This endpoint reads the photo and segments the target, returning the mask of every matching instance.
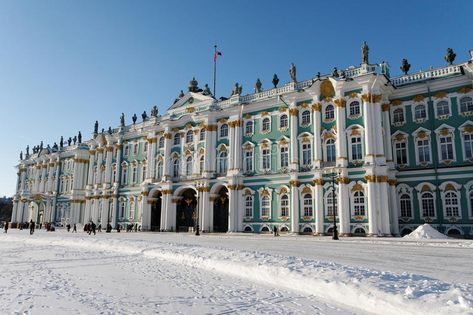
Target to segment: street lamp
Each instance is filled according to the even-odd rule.
[[[339,175],[340,175],[340,171],[339,169],[337,174],[337,168],[336,170],[335,168],[331,170],[330,175],[332,182],[332,204],[333,224],[333,232],[332,239],[335,240],[339,240],[337,227],[336,222],[336,209],[335,204],[336,200],[335,195],[335,180],[338,174]]]
[[[196,212],[195,218],[196,222],[195,235],[198,236],[200,235],[199,230],[199,193],[197,193],[196,196],[196,202],[197,200],[196,208],[195,212]]]

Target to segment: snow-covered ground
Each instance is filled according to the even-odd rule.
[[[448,239],[442,240],[351,238],[334,241],[327,237],[250,235],[246,234],[193,236],[189,234],[163,233],[99,233],[93,237],[81,232],[73,234],[61,230],[51,233],[37,231],[31,237],[27,231],[9,230],[8,234],[0,234],[0,314],[126,314],[170,313],[175,314],[380,314],[473,314],[473,241]]]

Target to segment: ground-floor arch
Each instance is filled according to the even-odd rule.
[[[152,199],[150,200],[151,206],[151,228],[150,226],[151,231],[160,231],[162,226],[161,220],[162,206],[162,195],[161,191],[155,191],[151,197]]]
[[[228,189],[223,185],[218,192],[218,195],[215,200],[213,204],[213,232],[217,232],[224,233],[228,231],[229,223],[229,206]]]
[[[182,232],[186,232],[195,227],[198,218],[197,199],[196,197],[197,193],[193,188],[187,188],[180,193],[179,198],[176,209],[176,230]]]

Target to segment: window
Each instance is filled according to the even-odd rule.
[[[354,214],[356,216],[365,216],[365,202],[364,193],[361,191],[356,191],[353,196]]]
[[[303,212],[305,217],[312,217],[313,215],[312,199],[312,195],[310,194],[305,194],[303,198]]]
[[[127,166],[123,167],[122,174],[122,184],[125,184],[123,185],[127,184],[127,167],[125,167]]]
[[[402,108],[399,108],[393,111],[393,121],[395,124],[399,124],[404,122],[404,112]]]
[[[142,169],[142,174],[141,181],[144,181],[146,178],[147,167],[146,164],[143,164]]]
[[[144,142],[144,146],[143,149],[144,153],[147,153],[148,149],[148,142],[146,142],[148,141]]]
[[[401,141],[403,142],[395,142],[395,147],[396,161],[397,165],[403,165],[407,164],[407,145],[406,141]]]
[[[270,130],[270,119],[267,117],[262,120],[262,132],[269,132]]]
[[[253,151],[245,151],[244,163],[245,169],[246,172],[250,172],[253,171]]]
[[[301,117],[302,122],[301,120],[301,122],[303,126],[306,126],[310,124],[311,122],[310,115],[310,111],[308,110],[306,110],[302,112]]]
[[[176,133],[175,135],[174,133],[174,139],[173,144],[176,145],[180,145],[181,136],[180,133]]]
[[[254,130],[253,132],[253,121],[247,121],[245,125],[245,131],[246,135],[250,135],[253,134]]]
[[[202,155],[199,161],[199,174],[203,175],[202,174],[204,170],[204,156]]]
[[[135,143],[133,146],[133,153],[135,156],[138,152],[138,146],[139,148],[138,143]]]
[[[349,115],[352,116],[356,116],[360,115],[361,111],[360,110],[360,103],[358,101],[354,101],[350,103],[349,108]]]
[[[288,195],[282,195],[281,198],[281,217],[288,217],[289,215],[289,199]]]
[[[188,158],[187,156],[186,163],[186,174],[187,176],[191,176],[192,174],[192,168],[193,160],[191,156],[189,156]]]
[[[336,158],[336,154],[335,141],[333,138],[331,138],[327,140],[325,144],[326,144],[326,161],[329,162],[335,162]]]
[[[333,120],[335,117],[334,106],[332,104],[328,104],[325,110],[325,120]]]
[[[267,148],[262,150],[262,169],[264,170],[268,170],[271,168],[270,153],[270,149]]]
[[[302,162],[303,166],[307,166],[311,165],[311,144],[309,143],[303,143],[302,146]]]
[[[112,167],[112,183],[118,182],[117,181],[117,167],[118,166],[114,165]]]
[[[402,194],[400,198],[400,205],[401,217],[412,217],[412,209],[410,196],[407,194]]]
[[[158,161],[156,171],[156,177],[159,181],[163,176],[163,165],[162,161]]]
[[[250,218],[248,217],[253,217],[253,196],[246,196],[245,199],[245,217]]]
[[[175,178],[179,177],[179,159],[177,158],[175,158],[173,162],[173,177]]]
[[[134,166],[132,168],[132,183],[136,183],[137,179],[137,168],[138,167]]]
[[[289,161],[289,151],[287,146],[285,146],[280,148],[280,161],[281,167],[288,167]]]
[[[353,161],[357,161],[362,160],[362,142],[361,137],[352,137],[351,140],[351,157]]]
[[[463,136],[465,153],[465,157],[466,159],[470,159],[473,158],[473,133],[464,133]]]
[[[467,96],[460,98],[460,112],[462,113],[469,112],[473,112],[473,100],[471,97]]]
[[[421,120],[426,119],[427,116],[426,111],[425,105],[421,104],[415,107],[415,120]]]
[[[469,198],[470,208],[471,214],[470,214],[473,218],[473,190],[471,193],[470,191]]]
[[[445,211],[446,217],[459,217],[459,205],[457,193],[450,191],[445,194]]]
[[[280,116],[279,121],[279,128],[282,129],[286,129],[288,126],[288,116],[285,114],[284,114]]]
[[[330,191],[326,196],[326,201],[325,203],[327,211],[327,216],[336,216],[338,215],[337,210],[337,194],[332,191]]]
[[[269,196],[263,196],[261,206],[262,206],[261,211],[261,216],[264,217],[269,217],[270,215],[270,200]]]
[[[129,145],[126,144],[124,147],[124,156],[128,156],[129,154]]]
[[[227,124],[223,124],[222,126],[221,124],[220,131],[220,138],[223,138],[228,137],[228,126]]]
[[[219,153],[218,158],[218,174],[220,174],[222,175],[227,173],[227,152],[225,151],[223,151]]]
[[[120,202],[119,213],[119,218],[123,219],[124,218],[125,208],[125,202],[123,201]]]
[[[198,140],[202,141],[205,140],[206,132],[206,131],[203,127],[200,131],[200,139]]]
[[[440,116],[449,115],[449,106],[447,101],[441,101],[439,102],[438,102],[436,107],[437,109],[437,116]]]
[[[430,146],[429,141],[428,139],[425,139],[421,140],[417,140],[418,157],[418,161],[421,163],[429,163],[430,161]]]
[[[134,220],[135,208],[135,204],[134,200],[132,200],[130,201],[129,218],[130,220]]]
[[[159,139],[158,146],[160,148],[164,148],[164,137],[160,137]]]
[[[435,213],[434,202],[433,194],[429,192],[424,192],[421,197],[421,204],[422,216],[425,217],[435,217]]]
[[[186,134],[186,143],[190,143],[193,142],[193,132],[192,130],[188,130]]]
[[[440,137],[439,142],[440,140],[441,158],[443,160],[454,160],[453,145],[452,137],[450,136],[446,136],[444,137]]]

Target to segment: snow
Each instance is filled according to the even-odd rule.
[[[421,239],[448,239],[449,237],[439,232],[429,224],[425,223],[426,224],[421,225],[415,230],[409,234],[404,236],[404,238],[420,240]]]
[[[53,233],[38,231],[31,237],[27,231],[12,230],[0,236],[0,272],[0,314],[44,314],[53,311],[59,314],[82,314],[87,313],[120,314],[178,313],[183,314],[371,314],[473,314],[473,271],[471,267],[473,242],[465,240],[422,240],[349,238],[336,242],[327,237],[273,237],[261,235],[232,234],[195,236],[181,233],[100,233],[95,236],[89,236],[83,233],[73,234],[60,230]]]

